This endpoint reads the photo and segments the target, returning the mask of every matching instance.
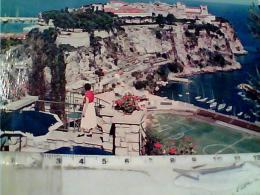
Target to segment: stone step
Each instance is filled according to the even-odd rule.
[[[77,144],[85,144],[99,146],[103,146],[103,143],[100,136],[93,136],[95,137],[91,136],[93,137],[81,136],[83,137],[77,137],[72,140],[71,141]]]

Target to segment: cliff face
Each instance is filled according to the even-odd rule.
[[[235,60],[235,54],[244,54],[245,52],[240,41],[236,36],[234,31],[230,24],[221,22],[216,22],[210,25],[200,24],[187,24],[179,23],[176,25],[167,25],[162,28],[157,25],[131,25],[122,27],[124,30],[112,32],[98,31],[94,33],[95,40],[94,47],[90,37],[90,44],[86,46],[77,48],[73,52],[69,52],[66,59],[67,65],[66,74],[66,78],[69,85],[79,80],[94,80],[98,78],[93,72],[99,67],[108,72],[119,69],[128,70],[138,66],[151,67],[155,68],[165,63],[173,62],[177,62],[183,66],[183,70],[180,74],[190,74],[205,71],[227,70],[240,68],[240,64]],[[67,39],[71,39],[68,35]]]
[[[241,54],[245,53],[242,44],[235,34],[234,30],[229,23],[216,21],[212,24],[186,23],[178,23],[175,25],[165,25],[163,28],[158,25],[133,25],[123,26],[121,30],[108,31],[95,31],[92,33],[78,31],[72,32],[62,32],[58,33],[55,44],[58,48],[62,47],[61,53],[64,58],[66,89],[73,89],[78,83],[89,82],[95,84],[100,80],[98,71],[101,67],[105,73],[105,80],[110,80],[119,69],[131,75],[131,71],[139,70],[146,72],[145,75],[151,70],[157,70],[161,65],[170,64],[173,72],[173,76],[185,75],[202,72],[213,72],[219,70],[229,70],[241,68],[240,64],[236,61],[235,54]],[[55,69],[56,65],[52,67],[52,59],[56,60],[55,56],[52,56],[52,50],[47,47],[57,48],[45,43],[43,48],[45,52],[36,49],[32,49],[30,57],[34,57],[33,63],[37,63],[41,69],[36,68],[31,64],[27,67],[33,72],[41,75],[45,83],[36,82],[43,87],[38,87],[34,90],[45,88],[36,94],[44,93],[42,97],[47,94],[51,95],[51,89],[55,87],[52,75],[60,75],[52,70],[63,71]],[[31,46],[39,47],[39,43],[31,41]],[[37,55],[32,54],[38,51]],[[34,56],[38,57],[38,62]]]

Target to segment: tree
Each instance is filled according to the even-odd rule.
[[[166,22],[169,24],[174,24],[172,23],[176,22],[176,17],[172,14],[168,14],[166,18]]]
[[[78,28],[84,29],[86,31],[90,32],[97,29],[107,30],[111,30],[114,28],[119,28],[120,26],[120,22],[116,16],[114,14],[101,11],[86,10],[85,12],[78,12],[74,11],[70,12],[65,7],[65,10],[56,10],[46,11],[42,13],[42,18],[48,23],[51,18],[54,22],[54,26],[66,29],[71,28],[71,29]]]
[[[254,3],[253,4],[250,8],[249,11],[249,28],[255,37],[260,38],[260,7],[258,6]]]
[[[58,32],[55,29],[51,28],[42,32],[37,29],[30,31],[28,35],[27,43],[30,47],[28,52],[29,52],[32,59],[32,70],[29,76],[29,94],[37,96],[42,100],[45,99],[47,90],[45,83],[44,67],[49,67],[51,70],[51,88],[50,94],[47,98],[55,102],[60,102],[59,104],[55,103],[51,103],[50,108],[51,108],[51,112],[57,114],[63,121],[65,118],[65,104],[64,104],[66,96],[66,79],[65,74],[66,64],[64,60],[64,49],[67,47],[60,47],[56,45],[56,40]],[[40,110],[44,110],[44,103],[40,103],[37,105]]]
[[[165,17],[164,19],[163,15],[159,14],[156,19],[156,23],[160,24],[158,25],[163,25],[165,22]]]

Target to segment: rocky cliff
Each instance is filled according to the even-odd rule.
[[[204,24],[197,22],[179,22],[174,25],[164,25],[162,26],[154,24],[148,25],[127,25],[120,28],[108,31],[97,30],[92,32],[82,32],[82,30],[65,31],[59,30],[55,43],[58,47],[51,46],[53,51],[58,50],[63,52],[65,67],[66,90],[77,88],[83,83],[87,81],[96,85],[101,81],[104,85],[116,82],[114,76],[118,71],[125,72],[122,79],[131,83],[130,74],[135,71],[141,71],[146,75],[141,77],[137,80],[146,80],[148,74],[159,69],[166,64],[172,67],[168,69],[173,73],[169,76],[177,76],[186,75],[203,72],[212,72],[220,70],[231,70],[240,68],[241,66],[236,60],[235,55],[246,53],[232,26],[227,22],[217,20],[211,24]],[[24,50],[20,49],[20,53],[27,52],[27,57],[38,56],[38,62],[32,59],[32,63],[39,65],[40,61],[48,63],[42,67],[43,74],[41,76],[44,81],[46,94],[50,94],[55,79],[51,78],[54,73],[55,67],[50,65],[51,61],[55,59],[50,49],[46,41],[42,45],[44,50],[42,57],[39,52],[35,55],[36,50]],[[24,45],[24,47],[30,47],[38,45],[31,40]],[[39,73],[31,64],[28,66],[29,70],[34,70]],[[158,74],[165,77],[162,72]]]
[[[191,74],[205,71],[213,72],[219,70],[229,70],[241,68],[241,65],[236,61],[235,54],[244,54],[245,52],[241,43],[230,24],[216,21],[214,24],[203,24],[195,23],[191,24],[185,23],[178,23],[175,25],[166,25],[162,28],[157,25],[133,25],[125,26],[120,30],[114,32],[98,31],[94,32],[95,44],[91,43],[90,35],[85,37],[90,40],[90,44],[86,46],[77,47],[72,51],[68,53],[66,60],[67,63],[66,74],[67,83],[70,85],[81,79],[86,80],[91,80],[99,78],[95,73],[96,68],[101,68],[106,72],[115,71],[119,69],[128,71],[139,66],[156,69],[160,65],[168,63],[177,63],[183,67],[180,72],[174,74],[177,75]],[[68,40],[74,35],[67,35]]]

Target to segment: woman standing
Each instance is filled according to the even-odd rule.
[[[84,87],[86,92],[85,93],[83,101],[83,108],[81,122],[80,128],[81,130],[82,131],[90,133],[90,132],[92,129],[96,128],[97,124],[97,120],[96,115],[94,104],[94,94],[92,90],[91,92],[91,86],[88,82]]]

